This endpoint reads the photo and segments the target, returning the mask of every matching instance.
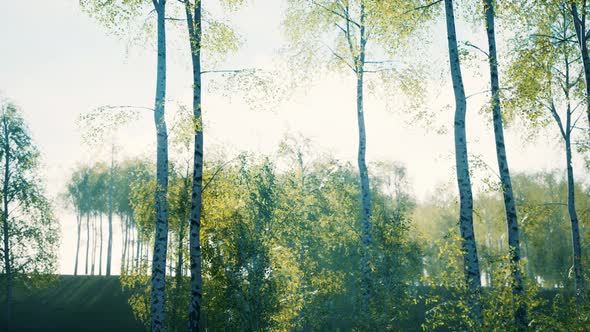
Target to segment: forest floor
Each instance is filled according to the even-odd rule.
[[[123,292],[118,276],[107,277],[89,276],[60,276],[57,281],[44,288],[38,289],[30,289],[20,283],[15,288],[11,331],[146,331],[140,322],[135,320],[130,307],[127,302],[128,296]],[[0,292],[0,321],[4,323],[5,287]]]

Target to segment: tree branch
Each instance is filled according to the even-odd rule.
[[[345,59],[331,48],[331,47],[325,44],[324,44],[330,51],[333,55],[345,64],[352,70],[355,72],[356,72],[356,69],[345,60],[347,59]]]
[[[479,47],[467,41],[463,43],[464,45],[475,49],[481,52],[488,58],[490,57],[488,53]]]
[[[383,60],[381,61],[365,61],[365,64],[378,64],[391,63],[395,63],[400,61],[392,60]]]
[[[119,105],[115,106],[111,105],[107,105],[99,107],[96,109],[110,109],[127,108],[131,109],[135,108],[136,109],[140,109],[149,110],[153,112],[154,110],[153,108],[140,106],[126,105]]]
[[[253,72],[257,70],[255,69],[238,69],[234,70],[211,70],[201,71],[201,74],[216,73],[237,73],[251,71]]]
[[[318,3],[317,1],[311,0],[311,3],[345,20],[348,22],[352,23],[358,27],[360,27],[360,25],[358,23],[351,19],[349,15],[347,14],[344,15],[335,11],[335,10],[329,8],[323,5]]]
[[[564,128],[563,127],[562,121],[558,113],[557,112],[553,99],[551,99],[551,104],[549,108],[550,111],[557,123],[561,134],[564,139],[566,138],[566,133]]]
[[[228,161],[227,161],[218,167],[214,173],[205,184],[202,188],[201,191],[202,192],[206,191],[205,190],[209,185],[215,178],[222,169],[223,171],[223,168],[232,162],[240,158],[241,157],[239,154],[238,156]]]
[[[438,0],[429,4],[424,5],[416,7],[405,12],[402,15],[408,14],[414,11],[423,10],[423,9],[427,9],[437,4],[442,2],[444,0]]]

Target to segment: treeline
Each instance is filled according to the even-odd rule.
[[[572,276],[572,242],[567,209],[567,182],[562,171],[550,171],[528,174],[516,174],[513,178],[517,210],[522,217],[521,226],[521,233],[524,263],[522,268],[529,279],[543,288],[553,288],[570,290],[574,288]],[[413,215],[413,223],[425,246],[424,252],[425,262],[424,272],[429,275],[439,275],[447,269],[446,262],[437,260],[436,255],[440,248],[438,241],[444,239],[454,232],[456,224],[457,198],[445,187],[439,187],[433,195],[417,205]],[[476,195],[474,201],[474,219],[484,284],[487,288],[495,286],[492,279],[494,271],[509,251],[502,203],[495,190],[482,192]],[[583,218],[587,218],[590,208],[588,187],[576,186],[575,190],[579,198],[577,202]],[[582,227],[583,241],[590,240],[586,227]]]
[[[410,191],[405,168],[399,164],[377,163],[369,165],[374,178],[371,193],[375,203],[370,251],[371,263],[371,295],[368,314],[358,310],[361,254],[360,219],[353,207],[360,202],[358,175],[350,163],[343,163],[328,156],[306,154],[301,141],[288,139],[272,157],[244,154],[207,163],[204,174],[202,248],[204,295],[202,324],[212,330],[331,330],[355,328],[364,329],[408,329],[425,318],[427,329],[443,322],[451,326],[461,325],[461,318],[445,312],[444,319],[435,314],[445,306],[433,301],[438,297],[456,294],[461,284],[460,253],[456,231],[457,197],[449,186],[442,186],[423,201],[417,201]],[[522,215],[523,271],[532,288],[552,288],[571,300],[571,241],[567,219],[567,183],[560,171],[527,175],[519,174],[513,178],[518,211]],[[147,252],[153,249],[155,219],[153,203],[154,165],[144,160],[126,160],[114,166],[114,213],[118,215],[122,229],[121,280],[131,295],[130,303],[138,319],[149,325],[150,261]],[[169,330],[182,330],[187,319],[185,309],[189,299],[188,228],[190,184],[191,178],[185,165],[172,164],[168,197],[170,216],[170,239],[168,243],[166,308]],[[475,195],[474,220],[485,293],[505,288],[509,270],[506,265],[508,251],[503,203],[495,190]],[[87,174],[91,178],[106,180],[84,182],[84,177],[73,176],[70,187],[89,185],[90,199],[109,196],[109,170],[104,163],[81,167],[73,174]],[[509,324],[512,305],[508,298],[495,294],[484,297],[483,305],[491,305],[490,301],[504,301],[484,310],[484,314],[501,318],[501,324]],[[537,291],[530,291],[532,300],[530,316],[543,322],[551,316],[556,325],[563,326],[568,317],[539,307],[542,300]],[[590,210],[589,189],[578,187],[580,211]],[[433,303],[425,304],[419,297],[431,299]]]
[[[104,163],[80,167],[74,171],[67,185],[66,200],[76,213],[77,236],[74,275],[79,273],[80,249],[85,250],[84,269],[84,274],[95,274],[102,275],[102,266],[105,261],[105,275],[110,275],[112,258],[113,224],[113,217],[118,216],[121,225],[122,247],[121,269],[137,268],[147,257],[148,247],[143,245],[146,231],[146,225],[137,225],[133,216],[132,200],[138,204],[147,197],[138,198],[133,196],[138,191],[132,191],[133,183],[140,187],[152,179],[153,166],[147,161],[130,161],[120,165],[108,165]],[[82,228],[86,231],[85,237],[86,247],[81,249]],[[105,254],[103,257],[103,243],[105,247]],[[96,261],[98,255],[98,264]]]
[[[206,307],[205,326],[215,329],[222,328],[253,330],[302,327],[320,329],[350,326],[354,319],[344,308],[358,300],[354,291],[358,286],[358,272],[355,266],[360,263],[358,217],[352,208],[360,199],[354,167],[327,157],[315,159],[288,151],[297,151],[296,145],[284,144],[280,159],[242,154],[229,161],[220,160],[206,165],[203,192],[203,260]],[[384,295],[393,292],[405,292],[405,282],[420,274],[421,267],[419,247],[409,234],[409,218],[415,204],[408,193],[404,168],[396,165],[380,164],[375,169],[383,174],[373,191],[375,200],[380,202],[375,212],[375,236],[371,253],[378,263],[373,274],[374,289]],[[121,219],[123,248],[121,253],[122,277],[125,286],[135,290],[131,303],[138,318],[145,320],[149,317],[145,305],[149,295],[149,275],[151,260],[144,255],[137,265],[133,247],[152,248],[155,232],[155,220],[152,196],[154,187],[153,164],[140,160],[122,162],[114,168],[114,211]],[[187,288],[188,254],[188,225],[190,185],[191,178],[184,167],[171,166],[168,196],[170,219],[170,239],[168,243],[168,307],[171,327],[181,329],[186,319]],[[104,165],[98,164],[89,167],[80,167],[71,179],[70,188],[83,188],[90,199],[108,196],[109,190],[105,182],[88,180],[110,172]],[[395,313],[394,296],[373,297],[381,308],[390,308],[383,314],[383,320]],[[78,210],[80,215],[93,215],[92,211]],[[77,206],[85,207],[83,199]],[[103,214],[107,206],[103,203]]]

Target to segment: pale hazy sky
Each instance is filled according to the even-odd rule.
[[[101,26],[80,11],[77,0],[36,0],[24,1],[0,0],[0,95],[9,98],[21,107],[37,144],[41,149],[48,192],[54,198],[62,226],[60,272],[72,274],[75,249],[75,219],[57,200],[57,195],[64,191],[64,183],[77,163],[88,163],[98,155],[95,149],[82,145],[80,132],[76,125],[77,116],[102,105],[152,105],[155,85],[155,53],[152,47],[132,47],[127,52],[127,44],[107,34]],[[274,151],[285,133],[300,133],[310,138],[319,150],[328,151],[341,160],[356,160],[357,136],[354,81],[346,74],[321,78],[305,92],[300,93],[273,110],[253,111],[238,98],[229,101],[217,93],[205,93],[204,98],[204,115],[206,126],[206,149],[221,146],[230,153],[244,150],[267,153]],[[441,135],[410,122],[411,117],[402,110],[387,110],[382,100],[368,96],[366,103],[366,121],[368,140],[368,161],[385,160],[399,161],[406,165],[415,195],[424,200],[437,184],[450,183],[453,189],[453,131]],[[240,52],[220,65],[228,68],[249,68],[265,66],[278,56],[276,50],[284,44],[280,28],[284,3],[280,0],[254,0],[252,4],[232,17],[232,22],[245,40]],[[507,144],[509,162],[513,172],[564,168],[560,142],[556,138],[556,128],[553,124],[532,144],[523,142],[521,126],[508,127]],[[468,121],[469,153],[481,156],[491,168],[496,168],[492,127],[487,124],[489,117],[481,115],[479,111],[486,98],[483,94],[469,99]],[[169,49],[168,100],[190,105],[191,85],[189,58],[181,50],[186,45],[173,40]],[[152,117],[147,114],[119,134],[118,142],[124,154],[153,156],[155,136]],[[445,72],[441,80],[432,83],[424,107],[445,125],[452,125],[452,91],[449,74]],[[432,46],[428,48],[433,55],[427,63],[435,73],[447,68],[445,27],[439,22],[433,31]],[[478,67],[464,68],[467,96],[487,89],[486,63]],[[486,48],[485,34],[459,23],[459,37]],[[574,164],[579,181],[587,181],[579,157]],[[120,249],[119,226],[115,225],[114,253]],[[114,272],[118,273],[118,254],[114,254]],[[487,174],[473,174],[476,181]]]

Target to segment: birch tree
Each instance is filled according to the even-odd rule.
[[[111,30],[118,31],[125,26],[125,22],[140,16],[146,8],[152,7],[156,14],[157,52],[157,70],[155,99],[153,111],[156,130],[156,140],[157,144],[156,151],[156,183],[154,196],[156,216],[156,228],[152,264],[151,316],[151,331],[165,331],[165,280],[168,234],[167,192],[168,186],[168,133],[165,118],[166,80],[166,0],[125,0],[104,2],[95,0],[82,0],[81,3],[87,12],[95,17]]]
[[[455,99],[454,131],[455,151],[456,175],[458,183],[460,207],[459,212],[459,220],[464,269],[468,294],[468,304],[470,311],[471,318],[477,326],[482,321],[480,297],[481,287],[479,264],[473,222],[473,200],[467,148],[466,125],[466,113],[467,109],[466,98],[461,69],[455,24],[455,17],[453,0],[444,0],[449,59]]]
[[[520,265],[521,257],[519,227],[517,216],[516,204],[513,193],[512,184],[506,151],[502,115],[500,86],[498,66],[499,62],[497,52],[495,26],[495,0],[483,0],[486,30],[488,43],[488,60],[490,68],[491,100],[495,141],[496,153],[506,216],[510,260],[513,280],[512,286],[514,295],[518,297],[523,293],[523,280]],[[523,303],[519,301],[514,301],[519,304],[515,311],[515,319],[519,328],[523,329],[527,326],[526,317],[526,310]]]
[[[367,147],[365,117],[365,91],[369,74],[384,73],[380,78],[389,77],[403,92],[416,93],[420,92],[404,90],[404,86],[420,87],[408,82],[420,75],[416,72],[406,75],[414,69],[406,66],[397,57],[410,33],[416,31],[421,23],[431,18],[430,11],[425,9],[422,16],[413,15],[414,9],[423,5],[424,1],[405,0],[394,3],[369,0],[320,0],[300,1],[290,0],[288,4],[287,12],[284,24],[290,48],[294,50],[294,59],[298,71],[304,71],[306,67],[318,68],[320,64],[328,64],[329,68],[344,69],[354,77],[356,100],[355,104],[358,130],[358,141],[357,164],[360,176],[361,200],[360,208],[362,253],[360,292],[361,304],[361,311],[366,312],[369,303],[371,278],[369,248],[372,242],[371,227],[372,202],[370,190],[370,181],[366,158]],[[392,55],[395,59],[381,58]],[[387,81],[382,79],[381,85]]]
[[[586,30],[586,17],[589,9],[586,0],[578,1],[569,0],[569,9],[573,20],[573,24],[576,35],[577,42],[583,65],[585,82],[586,112],[589,125],[590,123],[590,55],[588,51],[588,35],[589,31]]]
[[[157,72],[156,93],[154,111],[154,118],[157,135],[156,187],[155,194],[156,228],[152,264],[151,307],[151,331],[165,331],[165,293],[166,279],[165,281],[168,234],[167,196],[168,182],[168,137],[165,119],[166,71],[166,32],[165,28],[166,10],[166,0],[153,0],[154,6],[157,13]]]
[[[79,253],[80,249],[81,231],[85,206],[87,203],[86,191],[87,181],[87,172],[82,168],[74,171],[67,185],[67,189],[66,198],[74,209],[76,214],[77,235],[75,260],[74,269],[74,275],[78,274]]]
[[[106,272],[106,276],[110,276],[111,274],[112,251],[113,239],[113,202],[115,175],[115,164],[114,160],[115,148],[113,143],[111,153],[111,160],[109,173],[108,206],[108,236],[107,251]]]
[[[204,157],[204,142],[202,102],[202,75],[207,72],[211,73],[216,71],[202,71],[202,51],[209,49],[221,55],[237,48],[237,40],[234,33],[225,25],[211,19],[207,22],[203,20],[203,11],[202,0],[180,0],[184,3],[191,56],[192,72],[192,85],[193,93],[192,108],[193,112],[192,116],[193,156],[193,171],[192,178],[189,239],[190,240],[189,249],[191,277],[191,294],[189,308],[189,331],[200,331],[200,317],[203,289],[201,244],[200,240],[201,232],[202,196]],[[225,0],[221,2],[231,7],[240,4],[244,0]],[[229,70],[229,72],[239,72],[239,70]]]
[[[189,240],[189,248],[191,279],[191,293],[189,305],[189,323],[188,330],[192,332],[199,332],[200,315],[203,289],[200,232],[202,201],[203,157],[203,141],[201,87],[201,51],[202,29],[202,5],[201,0],[196,0],[193,5],[190,0],[185,0],[185,7],[193,73],[193,104],[194,138],[193,161],[192,189],[191,198]]]
[[[572,247],[572,270],[575,283],[576,295],[579,300],[585,287],[579,220],[576,207],[575,182],[572,163],[574,139],[578,122],[585,113],[580,110],[586,99],[579,100],[582,84],[580,84],[584,74],[584,68],[576,49],[574,21],[571,16],[566,2],[547,2],[532,7],[536,15],[531,16],[529,12],[518,12],[523,16],[529,16],[529,29],[514,40],[516,52],[508,72],[512,88],[510,105],[517,110],[524,111],[526,115],[538,124],[546,124],[548,120],[554,122],[564,146],[567,183],[567,204],[571,227]]]

